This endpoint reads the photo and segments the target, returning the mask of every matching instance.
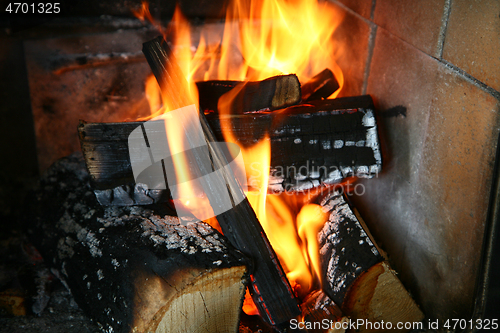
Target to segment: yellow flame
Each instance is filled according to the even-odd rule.
[[[173,27],[167,34],[175,49],[175,55],[190,85],[188,90],[195,96],[192,81],[197,80],[261,80],[275,75],[295,73],[303,83],[327,67],[333,71],[341,88],[344,80],[342,72],[334,60],[334,55],[338,53],[331,37],[343,18],[327,1],[307,0],[265,0],[257,1],[235,0],[229,2],[223,35],[202,29],[197,49],[191,50],[191,28],[178,9],[173,18]],[[303,297],[320,280],[318,250],[316,236],[327,217],[317,205],[298,202],[297,196],[292,197],[285,194],[279,196],[266,194],[271,153],[269,136],[267,135],[253,147],[241,147],[249,186],[260,191],[248,192],[247,196],[283,266],[292,285]],[[229,104],[243,86],[234,89],[218,102],[222,128],[232,128],[228,122]],[[157,110],[158,101],[154,99],[154,92],[147,94],[153,112]],[[225,141],[238,143],[231,131],[225,131]],[[188,209],[194,209],[192,200],[183,202]],[[164,100],[161,112],[167,111],[169,102]],[[186,188],[187,198],[196,197],[196,193],[191,193]],[[335,98],[342,89],[338,89],[330,98]],[[252,311],[247,302],[245,311]]]

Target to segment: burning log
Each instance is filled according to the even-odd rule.
[[[310,333],[322,333],[326,331],[326,325],[330,329],[328,332],[332,331],[340,333],[346,331],[341,329],[344,322],[349,319],[344,317],[340,308],[321,290],[316,290],[307,296],[301,305],[303,317],[303,321],[311,326],[318,322],[321,326],[317,329],[311,328],[306,331]],[[338,330],[334,331],[335,327],[335,323],[339,323],[337,325]],[[324,324],[328,322],[328,325]]]
[[[350,176],[365,178],[371,178],[381,170],[381,158],[373,103],[369,96],[354,97],[313,102],[268,113],[264,113],[229,116],[231,129],[235,135],[239,144],[250,146],[263,137],[264,133],[268,133],[271,141],[271,165],[269,187],[269,192],[302,191],[321,185],[335,184]],[[147,204],[158,201],[163,192],[142,187],[134,189],[134,180],[128,148],[128,136],[143,122],[115,123],[89,123],[81,122],[78,128],[81,145],[92,180],[92,184],[102,204],[119,204],[123,202],[131,204]],[[218,141],[225,141],[222,132],[224,128],[217,114],[208,114],[206,118]],[[129,186],[124,189],[122,185]]]
[[[216,145],[212,145],[216,140],[202,111],[199,117],[206,143],[210,148],[210,159],[213,164],[213,170],[201,170],[205,166],[198,164],[203,175],[215,170],[221,170],[223,177],[219,178],[201,179],[207,194],[215,189],[220,190],[225,190],[231,199],[233,208],[216,216],[223,233],[235,247],[254,260],[254,269],[251,273],[251,282],[249,289],[253,299],[263,318],[273,325],[279,325],[300,314],[300,310],[292,290],[280,264],[253,210],[233,174],[225,169],[227,162],[225,156]],[[172,97],[170,101],[172,109],[183,107],[192,103],[185,90],[188,86],[182,73],[163,38],[159,37],[149,42],[143,44],[143,51],[159,84],[163,94]],[[224,199],[216,195],[208,195],[212,207],[223,207],[226,202],[219,202]],[[236,198],[245,197],[238,204]],[[195,150],[193,154],[199,154]]]
[[[238,114],[262,110],[275,110],[298,104],[301,100],[301,90],[299,80],[295,74],[275,76],[261,81],[251,81],[247,82],[237,81],[221,81],[217,80],[200,82],[196,83],[198,89],[200,108],[203,111],[217,111],[219,98],[226,93],[234,89],[238,89],[239,91],[236,97],[231,103],[232,114]]]
[[[334,192],[323,199],[321,204],[330,214],[329,219],[325,224],[318,237],[322,262],[322,272],[323,288],[328,296],[340,306],[344,314],[350,316],[352,320],[363,319],[371,322],[382,321],[392,323],[395,329],[397,322],[419,322],[425,317],[384,259],[364,223],[355,214],[340,192]],[[368,332],[373,331],[368,327],[358,327],[360,332]]]
[[[327,98],[335,92],[340,87],[339,84],[331,70],[326,69],[321,72],[312,78],[302,86],[302,100],[303,102],[318,100]]]
[[[176,217],[159,215],[154,210],[137,207],[101,207],[90,190],[89,183],[90,178],[85,169],[83,157],[74,155],[56,162],[41,180],[39,187],[32,199],[27,219],[28,236],[40,251],[47,263],[57,268],[73,294],[77,303],[102,329],[108,332],[237,332],[242,302],[248,280],[247,264],[249,260],[230,245],[226,238],[203,222],[182,226]]]
[[[362,178],[371,178],[381,170],[381,159],[377,129],[372,99],[369,95],[312,102],[268,113],[219,117],[213,114],[206,115],[218,140],[225,140],[222,133],[230,127],[238,143],[244,146],[250,146],[264,137],[264,133],[269,133],[271,144],[271,160],[269,186],[270,192],[295,191],[304,191],[320,185],[328,185],[338,183],[347,177],[354,176]],[[229,117],[229,123],[220,120],[225,117]]]

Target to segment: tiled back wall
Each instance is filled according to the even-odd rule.
[[[333,36],[340,48],[336,56],[346,81],[342,96],[371,94],[380,113],[380,131],[383,143],[384,169],[377,179],[364,181],[366,193],[354,200],[375,237],[388,253],[391,263],[428,317],[444,319],[473,317],[477,288],[481,288],[481,254],[493,177],[493,168],[499,135],[500,61],[500,1],[430,0],[409,1],[391,0],[330,0],[345,17]]]

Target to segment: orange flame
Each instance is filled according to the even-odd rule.
[[[337,51],[331,37],[343,17],[325,1],[309,0],[267,0],[255,1],[233,0],[228,7],[223,35],[202,30],[196,51],[191,49],[191,28],[178,9],[174,15],[172,28],[166,33],[174,46],[174,53],[188,82],[196,80],[261,80],[275,75],[295,73],[303,83],[325,68],[332,69],[342,89],[343,84],[343,74],[333,58]],[[280,195],[267,195],[267,188],[271,153],[269,135],[265,137],[252,147],[241,147],[250,188],[261,189],[255,192],[249,192],[247,196],[284,268],[291,283],[300,296],[304,296],[320,282],[318,246],[316,236],[327,217],[318,205],[299,202],[298,196]],[[231,101],[244,85],[240,85],[218,101],[222,128],[232,128],[224,125]],[[153,91],[146,94],[153,112],[157,110],[159,103]],[[245,312],[252,314],[257,311],[248,298],[243,308]],[[231,131],[225,131],[225,141],[238,143]],[[169,111],[169,102],[164,99],[162,112]],[[187,197],[192,198],[197,196],[186,188]],[[186,209],[193,209],[189,202],[184,202]],[[159,87],[148,80],[148,87]],[[195,96],[191,83],[188,90]],[[341,89],[329,97],[335,98]]]

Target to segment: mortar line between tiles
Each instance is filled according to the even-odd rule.
[[[329,2],[333,3],[338,6],[352,14],[366,23],[370,24],[374,24],[373,22],[356,12],[342,3],[336,0],[329,0]]]
[[[437,48],[437,56],[440,61],[443,57],[444,45],[447,31],[449,20],[451,9],[451,0],[445,0],[443,14],[441,21],[441,25],[438,39]]]
[[[372,23],[371,25],[370,23],[370,32],[368,44],[368,52],[366,61],[365,65],[365,69],[363,78],[362,93],[363,95],[366,94],[368,81],[370,72],[372,57],[374,52],[375,42],[378,26]]]
[[[460,75],[465,79],[474,85],[481,89],[490,94],[498,100],[500,101],[500,92],[491,87],[477,79],[472,76],[463,70],[450,63],[445,60],[443,60],[435,59],[441,62],[444,66]]]
[[[374,17],[376,2],[376,0],[372,0],[372,4],[370,14],[370,20],[373,21],[374,21]]]

